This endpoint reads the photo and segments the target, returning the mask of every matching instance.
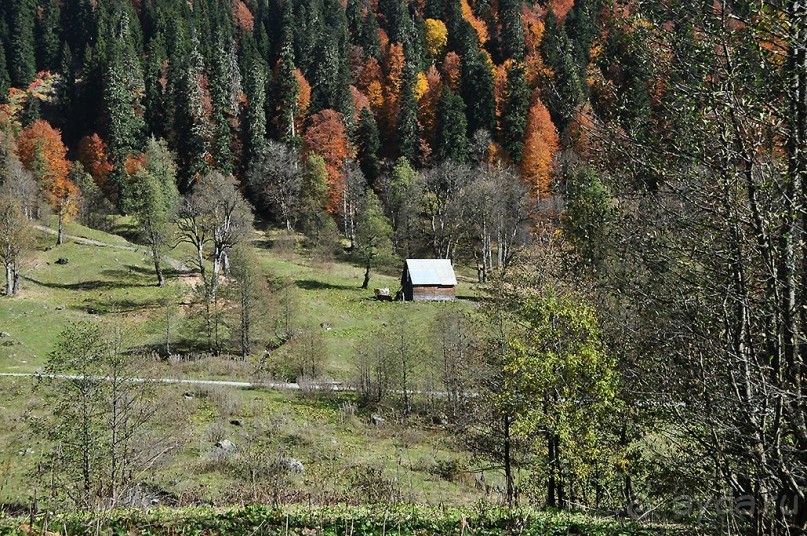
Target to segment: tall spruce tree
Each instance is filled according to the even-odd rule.
[[[178,85],[175,100],[176,111],[175,126],[177,137],[177,150],[181,169],[183,173],[181,185],[183,191],[188,191],[195,180],[207,173],[209,167],[208,160],[209,155],[208,146],[208,126],[204,113],[202,78],[204,74],[204,66],[198,41],[194,35],[192,39],[188,54],[180,68]]]
[[[374,186],[380,175],[381,169],[378,153],[380,146],[380,137],[377,123],[370,108],[364,107],[360,114],[356,133],[358,153],[360,167],[370,186]]]
[[[467,118],[469,133],[473,133],[480,129],[494,130],[496,121],[494,83],[493,73],[487,57],[484,53],[480,52],[463,58],[462,69],[461,94],[467,106]]]
[[[129,38],[129,21],[125,15],[120,21],[115,33],[109,43],[108,60],[103,79],[103,95],[104,129],[109,146],[110,154],[114,169],[110,179],[117,195],[118,209],[124,209],[127,200],[125,173],[123,167],[128,154],[141,149],[145,127],[142,105],[140,99],[144,92],[144,83],[137,55]]]
[[[232,71],[232,67],[238,68],[230,64],[228,50],[231,43],[226,43],[221,39],[212,58],[212,66],[209,86],[212,106],[212,136],[211,155],[218,169],[224,174],[233,174],[235,167],[232,145],[234,130],[233,125],[236,119],[237,113],[231,93],[232,89],[232,79],[238,76]]]
[[[465,114],[465,104],[461,96],[446,86],[442,92],[438,102],[437,117],[437,130],[435,148],[436,158],[440,161],[451,160],[462,163],[467,160],[467,122]]]
[[[165,66],[168,60],[162,33],[158,33],[151,38],[147,46],[144,81],[145,89],[144,101],[145,109],[145,118],[148,131],[156,136],[166,137],[168,128],[168,101],[167,88],[164,83]]]
[[[545,31],[541,46],[541,53],[545,64],[554,74],[554,83],[548,94],[547,104],[554,122],[561,132],[572,119],[576,109],[584,97],[583,81],[581,75],[580,67],[575,57],[575,51],[563,25],[559,21],[551,9],[545,18]]]
[[[275,80],[275,118],[278,137],[286,142],[296,145],[299,140],[299,134],[296,129],[295,119],[299,113],[298,102],[299,86],[296,78],[292,44],[288,41],[283,47],[278,65]]]
[[[35,37],[34,39],[36,5],[35,0],[15,0],[11,5],[10,14],[11,28],[8,56],[8,67],[12,83],[16,87],[27,87],[34,77],[36,72],[35,55]]]
[[[36,57],[38,70],[47,70],[54,71],[60,67],[60,54],[61,50],[60,37],[61,32],[59,7],[56,0],[42,0],[38,8],[39,15],[36,20],[35,30],[36,40]]]
[[[510,58],[519,61],[524,60],[525,50],[525,43],[524,30],[522,18],[522,2],[518,0],[502,0],[499,4],[499,19],[501,22],[501,29],[498,35],[500,54],[502,59]]]
[[[266,115],[265,111],[266,93],[266,69],[260,58],[254,57],[245,72],[245,89],[247,100],[246,123],[245,134],[246,158],[248,166],[257,159],[266,143]]]
[[[516,164],[520,163],[524,140],[524,132],[526,125],[530,102],[530,91],[526,80],[525,67],[519,63],[515,63],[507,70],[507,81],[504,106],[501,119],[500,141],[512,161]]]
[[[406,158],[413,164],[417,162],[420,152],[420,130],[417,117],[418,105],[415,90],[418,80],[416,68],[414,63],[407,62],[404,70],[401,88],[398,123],[399,154]]]
[[[5,51],[1,40],[0,43],[0,104],[7,102],[8,93],[11,83],[11,78],[7,68]]]

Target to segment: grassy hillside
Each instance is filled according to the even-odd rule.
[[[288,501],[309,500],[316,502],[397,500],[464,505],[495,494],[497,475],[493,471],[483,478],[473,472],[470,458],[441,426],[433,426],[429,409],[406,421],[398,421],[392,408],[378,408],[386,420],[382,427],[370,425],[370,411],[359,409],[351,393],[306,397],[305,393],[273,392],[222,387],[165,385],[158,392],[162,412],[151,433],[155,440],[173,445],[149,477],[149,485],[176,504],[193,504],[199,501],[225,505],[242,499],[267,500],[278,495]],[[170,252],[168,278],[166,288],[156,288],[149,253],[119,236],[69,224],[67,243],[54,248],[55,236],[46,229],[38,229],[34,255],[25,270],[21,295],[0,302],[0,372],[33,372],[41,369],[61,330],[71,321],[84,320],[126,327],[129,339],[145,347],[162,345],[166,315],[171,317],[175,337],[188,336],[187,326],[199,310],[189,308],[195,275],[183,266],[193,252],[184,244]],[[466,283],[460,286],[461,299],[454,303],[392,303],[375,301],[372,291],[359,289],[363,270],[346,262],[311,259],[303,249],[289,245],[291,237],[257,232],[253,239],[263,274],[279,288],[281,281],[293,293],[295,329],[320,333],[325,348],[327,377],[347,381],[352,378],[354,345],[378,329],[392,329],[401,321],[428,335],[437,316],[447,310],[473,307],[474,288]],[[0,377],[0,503],[25,504],[36,490],[32,475],[47,448],[34,424],[49,412],[34,378]],[[209,357],[187,362],[155,360],[141,374],[167,377],[249,379],[259,369],[259,352],[247,364],[225,357]],[[270,475],[250,485],[242,450],[257,444],[269,460],[290,456],[304,463],[305,473],[280,480]],[[398,288],[397,266],[387,274],[374,274],[370,287]],[[226,439],[238,446],[238,458],[219,458],[214,443]],[[293,358],[296,347],[275,349],[281,359]],[[123,221],[119,230],[128,233]]]
[[[184,243],[169,253],[168,285],[164,288],[157,288],[148,251],[119,236],[72,224],[67,227],[68,235],[107,244],[107,247],[71,239],[61,246],[52,247],[56,237],[45,231],[38,231],[35,255],[25,270],[21,295],[0,304],[0,330],[9,336],[0,339],[0,372],[33,372],[41,367],[59,332],[71,321],[83,319],[128,326],[144,345],[162,345],[166,314],[170,315],[175,337],[194,337],[193,333],[181,326],[188,313],[189,295],[197,281],[193,273],[179,271],[174,268],[185,268],[193,251]],[[324,342],[326,359],[325,376],[344,381],[352,374],[352,356],[356,342],[375,331],[404,321],[426,335],[432,330],[434,319],[444,310],[469,308],[476,291],[466,277],[457,289],[460,300],[454,303],[392,303],[375,301],[372,290],[360,290],[362,269],[344,261],[313,259],[295,245],[293,237],[257,232],[253,240],[265,277],[290,287],[294,304],[294,329],[319,332]],[[370,287],[390,287],[394,293],[400,286],[397,266],[391,266],[386,273],[374,273]],[[206,370],[188,366],[190,376],[206,377]],[[68,259],[68,265],[56,264],[59,258]],[[124,219],[119,229],[127,232]]]

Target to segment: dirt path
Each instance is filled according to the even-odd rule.
[[[132,245],[112,244],[92,239],[71,235],[64,234],[62,238],[67,239],[79,244],[110,248],[142,253],[151,254],[151,252],[146,249]],[[166,256],[162,258],[175,270],[179,272],[190,272],[191,270],[186,264],[176,259],[174,259]],[[34,228],[48,234],[57,235],[59,232],[43,225],[34,225]]]
[[[260,388],[280,390],[300,390],[299,383],[281,382],[252,382],[221,380],[205,380],[170,378],[128,378],[123,381],[134,383],[147,383],[151,382],[156,383],[213,386],[221,386],[247,389],[256,388]],[[0,377],[40,378],[74,380],[83,378],[77,375],[30,373],[0,373]],[[110,377],[100,376],[91,376],[90,379],[106,381],[110,381]],[[343,390],[345,389],[335,384],[333,390]]]

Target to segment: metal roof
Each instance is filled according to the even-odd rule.
[[[406,259],[406,267],[413,285],[432,285],[457,286],[457,280],[450,260],[446,259]]]

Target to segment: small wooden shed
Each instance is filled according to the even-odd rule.
[[[404,266],[401,283],[404,301],[443,301],[455,299],[457,281],[450,259],[407,259]]]

